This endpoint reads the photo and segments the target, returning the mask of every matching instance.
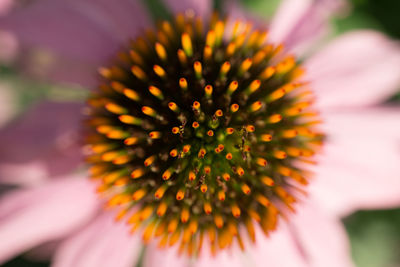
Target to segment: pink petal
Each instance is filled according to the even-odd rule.
[[[299,267],[308,266],[300,248],[299,248],[288,227],[282,220],[278,225],[278,229],[270,234],[270,237],[266,237],[258,225],[255,227],[256,231],[256,244],[254,248],[249,248],[249,251],[255,262],[254,266],[262,267],[267,265],[272,266]]]
[[[360,105],[366,105],[380,102],[386,99],[398,90],[400,83],[400,46],[396,43],[388,39],[380,33],[372,31],[358,31],[342,35],[332,42],[324,49],[308,60],[305,65],[308,72],[308,78],[312,81],[312,85],[319,99],[319,105],[324,108]]]
[[[0,30],[0,62],[3,64],[9,64],[13,62],[16,58],[18,49],[18,42],[15,36],[11,32]],[[1,12],[1,5],[0,7],[0,14]]]
[[[25,179],[17,176],[31,175],[35,173],[43,175],[46,171],[48,175],[57,175],[68,172],[82,162],[81,147],[79,136],[81,132],[81,123],[82,117],[81,112],[82,104],[75,103],[49,102],[44,102],[28,111],[25,116],[11,124],[0,132],[0,145],[2,148],[0,151],[0,175],[16,174],[15,179],[18,180]],[[29,164],[37,169],[32,171],[28,168]],[[38,171],[40,166],[46,166],[44,170]],[[42,179],[42,176],[36,179]],[[9,181],[12,177],[7,178]]]
[[[200,1],[194,0],[184,0],[186,1],[178,0],[163,0],[164,3],[170,8],[173,13],[183,13],[189,11],[187,10],[192,10],[194,11],[196,16],[200,16],[203,18],[207,18],[210,14],[212,11],[212,1],[210,0],[204,0]]]
[[[39,185],[49,179],[50,177],[46,169],[46,164],[38,160],[25,163],[15,163],[17,164],[4,163],[0,164],[0,183],[11,185],[30,186],[35,186]]]
[[[249,257],[244,253],[235,245],[229,250],[220,250],[214,255],[211,254],[209,239],[206,237],[204,241],[203,247],[200,255],[198,259],[193,262],[193,267],[200,267],[204,266],[213,267],[233,267],[252,266],[252,260],[247,258]]]
[[[13,5],[14,3],[14,1],[12,0],[0,0],[0,15],[3,15],[7,13]]]
[[[354,266],[352,262],[349,244],[347,236],[343,226],[339,218],[335,218],[330,214],[324,213],[316,203],[313,203],[312,199],[308,199],[305,203],[300,203],[296,214],[290,218],[291,232],[294,237],[297,241],[299,246],[303,252],[305,258],[309,267],[318,267],[322,266],[329,267],[347,267]]]
[[[270,37],[272,41],[279,43],[284,43],[287,48],[291,49],[302,50],[326,34],[329,29],[329,19],[331,15],[343,9],[346,6],[344,0],[319,0],[315,1],[309,0],[285,0],[278,9],[275,16],[271,22],[270,29]]]
[[[377,108],[346,110],[326,113],[325,120],[325,132],[329,135],[318,165],[313,169],[316,173],[315,178],[311,184],[310,189],[313,195],[318,198],[322,205],[332,212],[341,215],[345,215],[357,209],[389,208],[398,206],[400,202],[400,181],[399,177],[400,169],[400,108]]]
[[[143,260],[143,267],[188,267],[190,260],[185,257],[187,256],[179,256],[178,254],[177,247],[169,247],[165,249],[161,249],[157,247],[157,242],[152,242],[146,247],[145,254]]]
[[[7,246],[0,246],[0,262],[3,262],[12,257],[33,247],[45,242],[63,237],[87,221],[97,209],[98,205],[98,200],[91,183],[85,179],[71,176],[59,179],[37,188],[16,191],[3,196],[0,201],[0,239]]]
[[[15,10],[0,20],[0,27],[14,33],[18,38],[22,47],[29,51],[39,51],[40,53],[33,57],[36,72],[40,70],[50,76],[71,82],[76,82],[86,86],[92,86],[96,83],[93,77],[98,67],[106,63],[127,40],[135,37],[143,28],[151,25],[145,11],[139,1],[119,0],[117,4],[107,0],[93,0],[73,1],[59,0],[57,1],[38,1],[24,7]],[[46,64],[43,63],[44,57]]]
[[[113,213],[108,210],[93,220],[90,224],[63,242],[57,252],[53,261],[53,267],[86,267],[90,266],[103,267],[130,267],[135,266],[139,257],[141,249],[141,241],[138,235],[130,235],[128,226],[123,223],[116,223],[113,218]]]

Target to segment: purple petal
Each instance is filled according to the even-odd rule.
[[[312,86],[317,94],[319,107],[323,108],[365,105],[379,103],[395,93],[398,89],[400,84],[400,45],[388,39],[380,33],[373,31],[358,31],[345,34],[335,40],[308,60],[305,65],[308,77],[312,82]]]
[[[314,1],[308,0],[285,0],[278,9],[275,16],[271,22],[270,31],[270,37],[272,41],[279,43],[284,43],[286,47],[292,50],[303,51],[317,40],[329,31],[329,18],[335,13],[347,6],[343,0],[318,0]]]
[[[12,192],[4,196],[0,200],[0,240],[7,246],[0,246],[0,262],[3,262],[12,257],[42,243],[61,238],[82,225],[90,218],[91,218],[98,207],[98,199],[94,192],[94,187],[88,180],[73,176],[55,180],[40,187]]]
[[[302,250],[308,264],[307,266],[314,267],[324,266],[329,267],[335,267],[339,266],[344,267],[350,267],[355,265],[352,262],[348,238],[342,223],[339,218],[334,218],[332,214],[328,214],[317,205],[312,199],[308,199],[305,203],[300,203],[297,211],[295,215],[289,219],[291,227],[290,228],[291,233],[297,241]]]
[[[163,0],[168,7],[170,8],[173,13],[184,13],[188,11],[188,10],[192,10],[194,11],[196,16],[200,16],[203,18],[207,18],[210,14],[212,11],[212,1],[210,0],[203,0],[199,1],[195,0]]]
[[[399,177],[400,169],[400,123],[400,108],[362,108],[354,110],[346,110],[326,113],[324,127],[328,137],[323,153],[314,169],[316,173],[315,178],[309,188],[311,192],[328,211],[344,216],[358,209],[391,208],[400,205],[400,181]]]
[[[140,254],[142,244],[138,235],[130,235],[128,226],[123,223],[116,223],[113,218],[111,212],[104,212],[83,229],[63,242],[56,253],[52,267],[86,267],[90,266],[103,267],[130,267],[135,266]]]
[[[0,145],[2,148],[0,151],[0,177],[9,174],[14,174],[17,180],[23,176],[30,172],[42,174],[46,173],[51,176],[69,172],[82,162],[80,138],[81,130],[81,121],[83,117],[81,113],[82,104],[73,103],[49,102],[45,102],[33,107],[31,111],[27,111],[26,115],[0,132]],[[44,165],[45,169],[41,171],[40,170]],[[28,166],[33,166],[31,171]],[[10,180],[11,176],[4,179]]]
[[[22,48],[33,52],[38,51],[44,51],[33,57],[43,61],[43,52],[47,58],[45,66],[39,62],[32,62],[38,68],[50,76],[71,82],[77,82],[85,86],[94,84],[93,76],[97,68],[106,63],[128,39],[133,39],[142,29],[151,25],[149,20],[139,1],[121,0],[117,3],[105,0],[88,0],[78,1],[52,0],[48,1],[44,0],[34,2],[23,8],[17,9],[0,19],[0,27],[11,32],[17,36]]]

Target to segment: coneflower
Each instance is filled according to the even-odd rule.
[[[196,255],[202,246],[204,235],[208,235],[212,252],[229,247],[235,241],[243,248],[240,228],[244,225],[251,240],[255,240],[254,223],[258,223],[266,234],[275,229],[279,216],[285,216],[287,210],[294,211],[295,196],[308,181],[308,172],[302,168],[303,163],[313,163],[311,158],[322,144],[323,135],[314,127],[321,122],[312,106],[313,96],[306,82],[300,80],[303,70],[294,57],[285,53],[283,46],[267,43],[267,31],[253,29],[251,23],[237,22],[231,25],[214,15],[206,26],[200,18],[177,15],[174,21],[162,21],[154,32],[150,31],[130,44],[129,49],[120,53],[114,65],[99,70],[104,80],[88,101],[90,107],[88,123],[91,129],[87,139],[92,152],[87,159],[91,166],[91,177],[102,182],[97,190],[108,197],[108,206],[117,206],[121,209],[116,219],[126,218],[133,231],[141,229],[145,243],[154,237],[159,238],[160,247],[179,244],[180,250]]]

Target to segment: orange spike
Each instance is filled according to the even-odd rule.
[[[239,105],[235,103],[236,104],[232,104],[230,108],[231,112],[233,112],[233,113],[237,111],[238,111],[239,107]]]
[[[218,192],[218,197],[220,201],[224,201],[226,197],[225,192],[221,190],[221,191]]]
[[[176,195],[176,199],[178,200],[182,200],[184,198],[185,194],[183,190],[181,189],[179,190],[178,191]]]
[[[265,167],[267,164],[267,160],[263,158],[257,158],[256,160],[257,164],[263,167]]]
[[[265,185],[270,186],[274,186],[275,184],[274,180],[271,178],[267,176],[263,176],[261,179],[261,180]]]
[[[207,85],[205,88],[205,92],[206,96],[211,96],[211,95],[213,91],[213,87],[211,85]]]
[[[192,127],[196,129],[197,128],[200,126],[198,122],[197,123],[196,121],[192,123]]]
[[[156,198],[158,199],[162,198],[167,188],[167,186],[163,186],[159,187],[156,191],[154,195],[155,197]]]
[[[130,146],[128,145],[132,145],[137,144],[138,140],[138,138],[134,137],[130,137],[124,140],[124,144]]]
[[[212,212],[212,207],[210,203],[209,202],[205,202],[204,205],[204,212],[207,214],[211,214]]]
[[[193,108],[197,110],[201,109],[200,108],[200,103],[198,101],[194,101],[193,104]]]
[[[243,168],[239,166],[237,169],[237,173],[239,176],[243,176],[244,174],[245,173]]]
[[[171,179],[170,178],[172,174],[171,170],[169,169],[168,169],[165,171],[164,172],[162,176],[162,179],[165,180]]]
[[[172,149],[169,154],[170,154],[171,157],[175,157],[179,154],[178,153],[177,149]]]
[[[159,77],[164,78],[166,77],[166,73],[164,69],[160,66],[158,65],[154,65],[153,68],[153,70]]]
[[[127,109],[121,106],[114,103],[110,103],[112,102],[105,104],[105,107],[109,112],[120,115],[123,114],[127,113],[128,111]]]
[[[287,156],[286,152],[279,150],[277,150],[273,152],[273,156],[278,159],[285,159]]]
[[[239,205],[233,204],[231,207],[232,215],[237,218],[240,217],[241,213],[241,211],[239,207],[237,206]]]
[[[156,111],[152,108],[147,106],[143,106],[141,110],[144,114],[149,116],[154,117],[156,116]]]
[[[214,221],[217,227],[218,228],[222,228],[224,224],[224,222],[222,216],[217,214],[217,215],[214,216]]]
[[[261,195],[257,195],[256,200],[262,205],[266,207],[268,207],[270,204],[270,202],[265,196]]]
[[[230,179],[230,175],[227,173],[225,173],[222,175],[224,180],[227,181],[231,180]]]
[[[189,219],[190,215],[188,208],[187,209],[186,207],[182,209],[181,214],[181,221],[182,223],[186,223]]]
[[[196,76],[197,79],[200,79],[202,76],[202,66],[201,62],[197,61],[195,62],[194,63],[194,69]]]
[[[154,86],[149,86],[149,88],[148,89],[151,94],[160,99],[163,99],[163,95],[160,89]]]
[[[192,171],[190,171],[189,174],[189,180],[191,181],[195,180],[196,176],[196,174]]]
[[[229,133],[229,135],[234,133],[234,128],[227,128],[226,131],[228,135]]]
[[[202,184],[200,188],[200,189],[202,193],[206,193],[207,191],[207,185],[206,184]]]
[[[136,191],[135,191],[132,196],[132,200],[135,201],[142,199],[146,194],[148,192],[144,189],[140,189]]]
[[[152,139],[160,139],[161,137],[161,132],[155,131],[153,131],[149,133],[149,137]]]
[[[249,70],[252,64],[252,59],[250,58],[246,58],[248,59],[245,59],[242,63],[239,68],[239,75],[241,75],[248,71],[248,68]]]
[[[180,78],[179,81],[179,85],[182,90],[187,90],[188,86],[187,81],[185,78]]]
[[[185,52],[187,56],[191,57],[193,53],[192,44],[192,42],[189,34],[187,33],[183,33],[181,37],[181,41],[183,49]]]
[[[184,145],[182,150],[184,153],[188,153],[190,151],[191,145]]]
[[[275,114],[271,115],[271,116],[267,118],[267,122],[272,123],[277,123],[281,121],[282,119],[282,115],[278,114]]]
[[[229,71],[231,67],[231,64],[227,61],[225,62],[221,65],[220,72],[220,74],[221,76],[225,76]]]
[[[228,89],[228,94],[232,94],[238,87],[238,83],[237,81],[233,81],[229,84]]]
[[[268,134],[265,134],[261,135],[261,141],[266,142],[270,142],[272,139],[272,135]]]
[[[137,169],[133,171],[132,171],[131,176],[134,180],[135,179],[139,178],[145,174],[145,173],[144,169],[140,168],[138,169]]]
[[[255,129],[254,125],[247,125],[246,127],[246,131],[249,132],[254,132],[255,130]]]
[[[160,59],[165,61],[167,58],[167,53],[164,47],[161,43],[156,42],[155,44],[155,48],[156,52]]]
[[[171,131],[172,131],[173,134],[178,134],[180,131],[179,127],[173,127]]]
[[[247,195],[251,193],[251,189],[250,188],[247,184],[243,184],[241,187],[241,188],[244,194],[245,193]]]

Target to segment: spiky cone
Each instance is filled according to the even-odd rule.
[[[108,206],[118,206],[121,210],[118,219],[126,216],[134,231],[142,228],[144,241],[159,237],[161,247],[178,244],[182,252],[197,255],[201,248],[205,234],[209,236],[212,252],[230,247],[236,240],[243,249],[240,227],[246,228],[251,240],[255,240],[253,223],[258,223],[266,234],[275,229],[279,217],[289,210],[293,211],[297,191],[307,184],[307,172],[302,168],[318,150],[322,143],[323,136],[316,128],[319,122],[318,113],[312,108],[313,96],[307,84],[299,80],[303,71],[292,55],[286,55],[282,46],[266,43],[267,32],[253,29],[249,23],[236,22],[230,31],[225,31],[226,21],[213,16],[204,32],[201,19],[178,15],[174,21],[164,21],[159,24],[156,33],[149,33],[131,43],[129,50],[120,53],[115,65],[99,70],[104,80],[88,101],[90,108],[88,123],[90,131],[87,139],[92,151],[89,159],[92,177],[100,181],[99,192],[109,197]]]

